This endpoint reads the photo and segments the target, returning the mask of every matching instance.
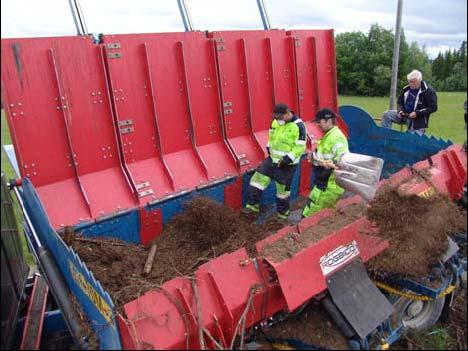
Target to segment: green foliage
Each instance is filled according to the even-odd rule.
[[[372,24],[367,35],[359,31],[341,33],[337,35],[335,39],[338,79],[338,90],[340,94],[349,95],[372,96],[384,96],[389,94],[390,89],[391,73],[394,39],[394,35],[391,30],[384,29],[377,24]],[[466,41],[462,43],[460,50],[450,51],[443,54],[439,53],[435,60],[431,61],[425,47],[420,48],[416,42],[408,44],[403,30],[400,40],[400,48],[398,78],[398,84],[400,88],[406,85],[406,75],[415,68],[421,71],[425,80],[439,91],[466,91]]]
[[[434,78],[433,86],[438,90],[451,91],[467,91],[467,68],[466,41],[463,41],[459,50],[455,50],[453,51],[449,50],[442,54],[440,52],[432,64],[432,71]]]

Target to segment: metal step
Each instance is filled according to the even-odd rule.
[[[49,288],[44,278],[40,275],[35,275],[34,281],[34,285],[24,325],[22,338],[20,348],[22,350],[38,350],[40,345],[41,338],[48,293]]]

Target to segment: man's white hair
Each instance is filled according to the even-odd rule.
[[[418,81],[422,81],[422,73],[418,70],[413,70],[407,75],[407,79],[408,81],[412,79],[417,79]]]

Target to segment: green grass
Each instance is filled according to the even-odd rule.
[[[445,139],[449,139],[455,143],[463,143],[466,139],[466,133],[463,116],[464,114],[463,103],[467,98],[467,94],[463,92],[438,92],[438,111],[431,115],[429,126],[427,134]],[[368,97],[346,96],[339,96],[338,101],[339,105],[355,105],[364,109],[375,118],[381,118],[383,112],[389,108],[389,97]],[[394,129],[400,128],[397,124]]]
[[[19,207],[14,196],[13,197],[15,203],[14,206],[18,227],[20,231],[20,238],[22,243],[23,251],[26,261],[29,266],[35,265],[35,261],[32,255],[29,250],[28,245],[23,233],[23,224],[20,219],[21,217]],[[1,110],[1,145],[11,144],[11,139],[8,126],[5,115],[4,110]],[[16,177],[14,172],[2,147],[1,152],[1,170],[5,175],[7,180],[11,179]]]

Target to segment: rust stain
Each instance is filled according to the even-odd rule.
[[[18,75],[18,77],[20,81],[21,88],[23,88],[23,66],[21,62],[20,55],[20,44],[18,43],[13,43],[12,46],[13,53],[15,60],[15,64]]]

